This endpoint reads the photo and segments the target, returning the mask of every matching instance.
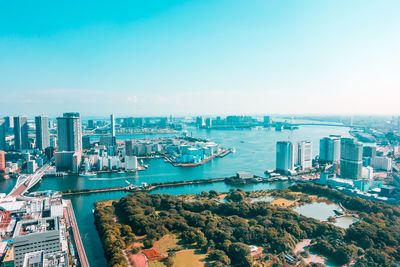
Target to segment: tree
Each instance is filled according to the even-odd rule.
[[[239,264],[242,266],[249,266],[249,262],[251,267],[251,259],[247,256],[249,256],[251,252],[249,246],[245,244],[238,242],[235,243],[232,243],[229,247],[228,255],[231,260],[232,264]]]
[[[208,257],[209,257],[210,261],[211,260],[217,261],[223,263],[224,265],[228,265],[231,262],[229,258],[224,251],[216,249],[211,252]]]

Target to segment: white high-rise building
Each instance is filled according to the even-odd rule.
[[[372,158],[371,163],[371,164],[374,169],[379,170],[390,171],[392,168],[392,162],[391,158],[384,156],[380,156]]]
[[[136,156],[125,156],[125,170],[128,171],[137,171],[138,167],[138,163],[137,158]]]
[[[298,144],[298,165],[301,166],[302,170],[308,169],[312,167],[312,143],[309,141],[303,141],[299,143]]]
[[[111,135],[113,137],[115,137],[115,118],[114,114],[111,114],[110,117],[111,125],[110,123]]]
[[[294,169],[294,152],[293,145],[291,142],[287,141],[278,141],[276,147],[276,169],[279,171],[287,172],[295,170]]]
[[[80,114],[78,113],[64,113],[62,117],[57,118],[57,137],[58,151],[73,151],[78,152],[82,151],[82,130]]]

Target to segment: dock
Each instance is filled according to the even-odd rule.
[[[79,231],[74,212],[71,201],[65,199],[63,200],[66,205],[64,209],[65,209],[66,215],[67,220],[71,228],[73,234],[73,238],[78,257],[79,261],[81,267],[88,267],[90,266],[88,261],[82,241],[82,239]]]

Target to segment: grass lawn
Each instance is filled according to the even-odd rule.
[[[166,254],[170,249],[174,249],[174,248],[178,250],[182,249],[182,246],[178,245],[179,239],[173,234],[168,234],[164,236],[159,240],[154,243],[153,248],[159,252],[163,254]]]
[[[149,267],[165,267],[165,264],[163,262],[159,261],[149,261],[148,266]]]
[[[204,266],[205,262],[206,254],[196,254],[194,249],[189,249],[191,250],[185,250],[177,252],[175,257],[174,260],[174,267],[193,267]]]
[[[278,198],[276,199],[270,203],[273,204],[280,206],[288,207],[293,205],[294,203],[295,205],[295,201],[282,198]]]

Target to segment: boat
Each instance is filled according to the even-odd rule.
[[[85,172],[78,175],[84,177],[90,177],[98,175],[97,174],[93,172]]]
[[[124,174],[125,172],[121,170],[121,171],[116,172],[119,174]]]

